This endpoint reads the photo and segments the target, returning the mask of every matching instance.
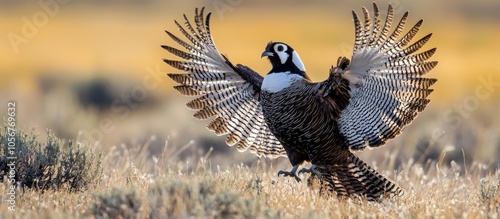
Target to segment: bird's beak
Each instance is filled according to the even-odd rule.
[[[273,55],[273,53],[266,50],[267,51],[265,51],[261,54],[261,58],[265,56],[267,56],[272,57]]]

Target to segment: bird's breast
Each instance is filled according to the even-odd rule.
[[[297,82],[301,80],[304,80],[304,77],[298,74],[290,73],[288,70],[287,72],[271,73],[265,76],[262,83],[261,88],[264,92],[275,93],[280,92],[291,86]]]

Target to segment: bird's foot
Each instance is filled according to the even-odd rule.
[[[302,168],[298,173],[299,175],[303,173],[314,173],[318,178],[318,179],[322,180],[320,179],[322,178],[320,173],[316,170],[316,165],[313,165],[309,168]]]
[[[297,176],[295,172],[288,171],[284,171],[282,170],[278,172],[278,176],[284,176],[293,177],[299,182],[302,180]]]
[[[298,165],[296,165],[294,166],[293,167],[291,171],[286,171],[282,170],[278,172],[278,176],[284,175],[282,176],[294,177],[299,183],[301,180],[296,174],[296,170],[297,172]]]

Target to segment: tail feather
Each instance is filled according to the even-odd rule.
[[[380,201],[383,197],[400,196],[404,195],[404,190],[397,185],[380,174],[361,160],[355,154],[350,154],[345,163],[327,166],[323,165],[316,168],[322,175],[323,182],[322,183],[321,190],[327,189],[330,191],[335,191],[338,197],[348,197],[353,195],[357,195],[365,197],[369,200],[374,201]]]

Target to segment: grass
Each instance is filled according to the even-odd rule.
[[[209,154],[197,158],[195,162],[183,161],[169,155],[178,154],[182,147],[168,147],[168,140],[165,144],[162,153],[155,156],[150,155],[146,149],[155,139],[151,138],[149,142],[135,149],[116,148],[107,153],[101,160],[95,159],[85,165],[102,167],[103,173],[94,180],[90,180],[84,189],[75,190],[67,186],[40,188],[18,186],[16,190],[16,209],[15,213],[8,210],[9,203],[2,201],[0,205],[0,218],[24,218],[28,217],[49,218],[165,218],[326,218],[391,217],[395,218],[424,217],[453,218],[457,217],[484,218],[496,218],[500,209],[500,171],[487,172],[486,165],[474,162],[469,166],[462,169],[454,162],[447,164],[429,160],[426,164],[415,163],[411,160],[402,164],[402,170],[387,174],[406,190],[406,195],[402,198],[375,203],[356,198],[340,200],[334,197],[320,196],[316,187],[308,187],[306,182],[298,183],[291,179],[275,177],[278,168],[263,158],[250,166],[241,164],[228,167],[212,166]],[[26,148],[36,148],[42,145],[36,141],[36,133],[24,133]],[[5,180],[0,186],[0,200],[6,200],[8,184]],[[50,142],[61,142],[51,135],[48,142],[40,149],[51,147]],[[67,145],[59,148],[62,154],[72,150]],[[60,156],[59,165],[72,158]],[[39,162],[39,166],[52,166],[51,162]],[[385,166],[378,166],[383,170]]]

